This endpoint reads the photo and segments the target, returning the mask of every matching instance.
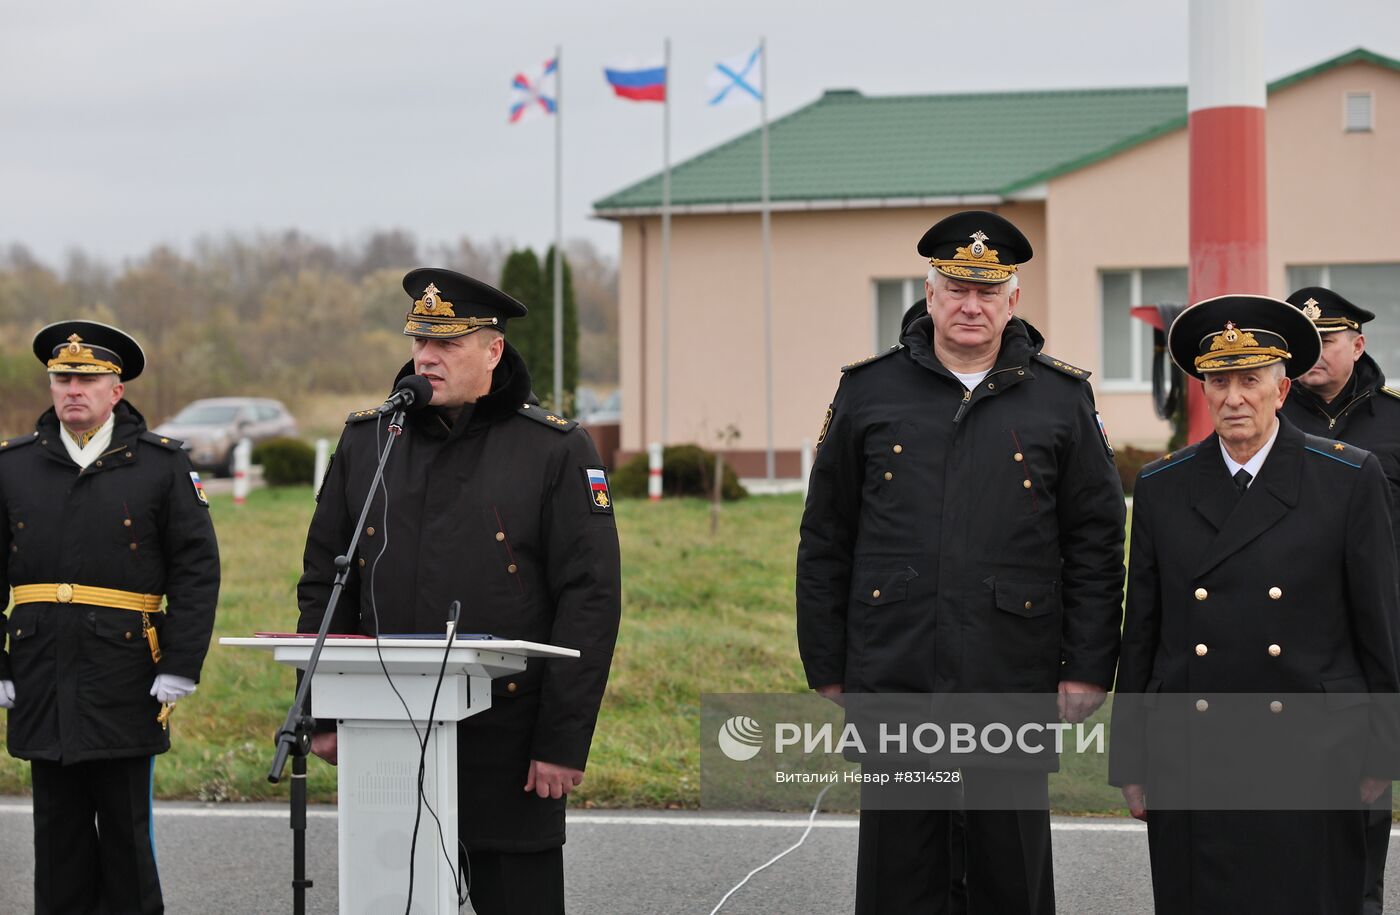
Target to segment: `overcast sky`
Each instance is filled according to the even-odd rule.
[[[768,39],[770,112],[774,118],[811,102],[826,88],[853,88],[872,94],[1185,83],[1187,2],[999,0],[995,3],[887,0],[830,3],[727,0],[672,5],[649,0],[473,2],[469,0],[3,0],[0,4],[0,244],[19,242],[54,264],[73,246],[113,261],[143,253],[159,241],[183,247],[199,235],[296,227],[335,242],[355,239],[376,228],[407,228],[426,244],[465,236],[546,245],[553,233],[553,127],[546,119],[513,126],[506,123],[514,73],[535,73],[557,44],[563,47],[564,231],[616,251],[617,228],[590,217],[592,201],[660,169],[662,106],[615,100],[600,73],[604,64],[660,58],[662,38],[672,38],[673,162],[696,154],[756,124],[757,108],[708,109],[704,79],[715,60],[749,51],[761,34]],[[1273,79],[1359,46],[1400,58],[1400,5],[1387,0],[1266,0],[1265,75]]]

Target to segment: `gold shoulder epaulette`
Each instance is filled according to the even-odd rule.
[[[538,405],[524,404],[518,411],[520,415],[525,416],[560,432],[567,432],[578,426],[577,421],[566,419]]]
[[[1092,373],[1090,371],[1079,368],[1042,352],[1035,355],[1033,360],[1050,367],[1064,374],[1079,380],[1087,380]]]
[[[865,358],[841,367],[842,372],[848,372],[865,366],[901,351],[904,347],[902,343],[896,343],[891,347],[881,352],[869,356]]]
[[[1400,392],[1387,386],[1384,386],[1380,389],[1383,393],[1400,400]]]
[[[350,412],[345,421],[348,424],[361,422],[376,417],[379,413],[377,409],[368,409]]]
[[[173,451],[179,451],[183,448],[184,444],[183,440],[173,438],[161,435],[148,430],[141,433],[139,437],[141,440],[164,448]]]
[[[4,439],[0,439],[0,454],[9,451],[15,450],[24,445],[30,444],[38,439],[38,432],[36,431],[31,433],[10,438]]]

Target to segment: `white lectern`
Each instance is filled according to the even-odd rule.
[[[338,720],[339,912],[344,913],[402,912],[408,891],[409,851],[418,798],[417,778],[422,728],[429,728],[423,796],[441,822],[442,835],[427,809],[422,814],[414,860],[413,913],[448,915],[460,910],[452,870],[458,862],[457,774],[457,721],[491,708],[491,679],[523,671],[527,657],[578,658],[577,650],[518,640],[456,640],[448,650],[445,638],[359,638],[327,637],[312,684],[312,709],[317,717]],[[305,670],[315,638],[276,636],[220,639],[222,645],[270,650],[277,662]],[[431,722],[428,717],[445,652],[448,660]]]

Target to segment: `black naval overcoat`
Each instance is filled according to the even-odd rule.
[[[1191,767],[1191,779],[1211,778],[1209,772],[1232,762],[1216,742],[1204,742],[1224,694],[1259,693],[1257,721],[1293,714],[1299,699],[1275,700],[1284,694],[1318,694],[1325,726],[1283,752],[1325,753],[1352,766],[1346,787],[1352,792],[1362,776],[1400,776],[1400,727],[1394,699],[1382,703],[1365,694],[1397,692],[1400,621],[1386,484],[1378,459],[1361,449],[1303,433],[1282,417],[1277,437],[1254,483],[1240,496],[1229,475],[1215,435],[1144,467],[1136,483],[1125,621],[1110,752],[1110,781],[1145,785],[1156,912],[1206,913],[1240,911],[1315,913],[1359,911],[1363,882],[1363,813],[1359,810],[1318,811],[1153,809],[1154,785]],[[1158,745],[1168,715],[1183,741]]]
[[[1385,386],[1385,378],[1379,366],[1369,354],[1363,353],[1354,365],[1352,379],[1330,405],[1295,381],[1280,412],[1304,432],[1342,441],[1368,451],[1376,456],[1390,485],[1392,522],[1400,525],[1400,392]]]
[[[213,629],[220,578],[217,544],[207,505],[179,441],[150,433],[141,414],[124,400],[117,404],[110,448],[92,464],[81,470],[64,449],[55,411],[44,412],[32,434],[0,442],[0,592],[24,584],[75,584],[166,596],[166,613],[150,614],[163,654],[158,666],[153,660],[138,611],[73,603],[28,603],[12,607],[7,618],[8,652],[0,657],[0,679],[14,679],[17,699],[8,716],[8,749],[14,757],[65,763],[157,754],[169,749],[169,734],[156,720],[162,706],[148,693],[157,672],[198,680]]]
[[[563,844],[565,802],[523,792],[531,759],[584,769],[607,678],[620,617],[619,547],[611,504],[601,508],[593,498],[586,470],[604,467],[587,431],[536,406],[524,406],[531,397],[529,373],[515,349],[507,343],[490,392],[453,421],[434,408],[411,414],[392,452],[352,563],[352,572],[329,631],[374,634],[376,613],[380,632],[441,633],[452,601],[461,601],[460,632],[543,642],[580,650],[579,660],[530,660],[521,675],[494,680],[492,708],[458,723],[460,836],[470,850],[530,852]],[[388,432],[388,417],[352,415],[343,432],[321,490],[308,535],[298,593],[301,632],[318,630],[334,577],[333,557],[346,550]]]
[[[796,588],[799,647],[810,687],[841,683],[847,692],[1055,692],[1061,679],[1111,686],[1118,652],[1123,576],[1124,501],[1105,435],[1097,419],[1087,373],[1040,352],[1044,338],[1027,323],[1014,317],[1006,326],[995,366],[971,393],[933,355],[931,319],[924,315],[907,326],[900,345],[845,369],[819,442],[801,527]]]

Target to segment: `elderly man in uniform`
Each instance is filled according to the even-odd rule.
[[[1400,393],[1385,386],[1385,378],[1377,362],[1367,353],[1363,326],[1376,316],[1327,288],[1313,286],[1297,290],[1286,300],[1312,320],[1322,338],[1321,356],[1313,367],[1299,377],[1281,412],[1302,431],[1339,440],[1369,451],[1377,457],[1390,485],[1392,526],[1400,525]],[[1365,913],[1376,915],[1383,911],[1383,883],[1391,826],[1389,795],[1387,791],[1382,808],[1368,813]]]
[[[466,847],[472,905],[480,915],[563,912],[564,797],[581,783],[617,633],[620,613],[619,547],[605,470],[589,435],[575,423],[533,404],[529,370],[504,335],[507,320],[525,317],[526,307],[485,283],[448,270],[424,268],[406,274],[403,285],[413,303],[403,332],[412,338],[412,358],[398,375],[420,374],[432,383],[431,407],[409,414],[375,499],[331,633],[441,632],[452,600],[461,600],[460,631],[551,643],[581,650],[578,661],[530,660],[523,674],[493,683],[492,708],[462,721],[458,729],[460,836]],[[363,410],[350,415],[326,477],[308,535],[298,594],[301,632],[314,632],[320,624],[335,574],[334,559],[347,546],[389,431],[382,416]],[[332,730],[313,737],[312,752],[334,762],[337,736]]]
[[[1121,609],[1124,500],[1084,371],[1041,352],[1042,336],[1014,313],[1020,297],[1016,269],[1033,255],[1029,242],[1008,220],[991,212],[969,211],[945,218],[923,236],[917,250],[930,261],[925,315],[906,325],[899,345],[845,369],[822,431],[802,524],[797,566],[797,631],[807,680],[820,694],[840,701],[843,693],[1058,693],[1062,715],[1080,721],[1102,703],[1116,667]],[[978,809],[976,773],[966,774],[966,882],[971,912],[1042,913],[1055,909],[1044,770],[997,780],[1034,810]],[[862,810],[855,909],[861,913],[946,912],[955,875],[950,866],[950,813],[945,810]]]
[[[1365,865],[1363,803],[1372,803],[1400,768],[1400,728],[1394,702],[1398,679],[1396,560],[1385,479],[1378,458],[1359,448],[1304,433],[1279,415],[1294,379],[1317,364],[1321,343],[1309,317],[1281,300],[1234,294],[1204,301],[1184,311],[1169,329],[1170,356],[1183,371],[1201,380],[1215,433],[1142,469],[1136,484],[1126,614],[1109,771],[1134,816],[1147,820],[1156,912],[1358,913]],[[1211,722],[1238,705],[1230,694],[1266,693],[1257,702],[1242,696],[1263,740],[1289,726],[1289,716],[1308,714],[1313,695],[1326,700],[1323,728],[1339,723],[1337,784],[1339,809],[1286,809],[1300,785],[1251,810],[1224,809],[1236,794],[1214,799],[1202,791],[1236,756],[1215,750],[1223,731]],[[1299,728],[1278,758],[1253,759],[1235,786],[1267,784],[1272,772],[1312,753],[1336,735]],[[1161,742],[1161,724],[1178,722],[1180,740]],[[1181,802],[1154,807],[1154,791],[1165,798],[1169,782]]]
[[[179,442],[149,432],[139,411],[123,398],[126,383],[140,375],[146,359],[137,341],[116,328],[90,321],[64,321],[39,330],[32,348],[48,369],[53,408],[39,417],[34,433],[0,441],[0,589],[13,588],[13,603],[7,623],[8,652],[0,656],[0,704],[8,709],[8,750],[13,756],[31,761],[35,835],[35,911],[42,913],[96,912],[151,913],[164,911],[153,844],[151,797],[154,756],[169,750],[168,717],[175,700],[194,692],[212,632],[220,578],[217,544],[202,486]]]

